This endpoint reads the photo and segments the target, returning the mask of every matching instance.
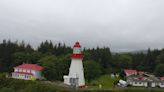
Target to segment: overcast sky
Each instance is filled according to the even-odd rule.
[[[112,51],[126,51],[141,50],[149,48],[159,48],[159,49],[164,47],[164,0],[0,0],[0,40],[5,39],[10,39],[13,41],[17,40],[22,41],[23,39],[26,43],[30,43],[32,46],[36,47],[41,41],[50,40],[55,43],[60,42],[65,43],[70,46],[76,41],[80,41],[83,47],[88,47],[90,48],[99,46],[101,47],[105,46],[109,46]]]

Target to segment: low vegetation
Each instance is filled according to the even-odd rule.
[[[153,89],[133,88],[105,88],[109,86],[112,87],[112,83],[109,83],[110,80],[112,82],[114,81],[110,79],[111,80],[106,79],[109,77],[107,75],[103,76],[98,79],[98,82],[97,80],[92,82],[91,84],[93,85],[92,83],[96,84],[96,85],[102,82],[102,84],[104,87],[104,89],[93,88],[81,89],[64,88],[60,86],[56,85],[52,84],[54,83],[49,83],[42,81],[35,81],[19,80],[15,79],[5,78],[5,74],[0,74],[0,92],[163,92],[164,90],[164,89]],[[104,81],[109,81],[107,82],[105,83]]]
[[[5,78],[5,74],[1,74],[0,77],[0,92],[53,92],[60,91],[64,91],[64,89],[68,91],[69,91],[69,89],[61,87],[54,85],[50,83],[47,83],[43,81],[33,81],[23,80],[15,79]]]
[[[105,89],[114,88],[115,84],[119,81],[120,78],[111,78],[110,75],[105,75],[101,76],[101,77],[94,80],[89,83],[90,86],[89,87],[93,88],[91,87],[95,88],[99,88],[100,85],[102,85],[102,88]]]

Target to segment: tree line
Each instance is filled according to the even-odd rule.
[[[3,41],[0,45],[0,73],[5,72],[10,73],[13,71],[13,67],[14,67],[23,63],[33,63],[38,64],[45,67],[44,71],[43,72],[45,76],[48,80],[63,80],[63,75],[67,75],[68,73],[71,60],[70,56],[72,53],[72,47],[67,46],[64,44],[60,43],[54,44],[50,41],[45,41],[40,44],[37,49],[33,49],[31,45],[29,44],[25,44],[25,42],[24,41],[20,42],[17,41],[13,42],[9,41],[11,40],[3,40]],[[148,72],[153,73],[158,76],[164,76],[164,49],[160,50],[157,49],[153,50],[148,49],[146,53],[138,52],[140,53],[113,53],[111,52],[109,47],[102,47],[104,48],[96,47],[98,48],[94,48],[88,49],[84,48],[83,50],[84,60],[83,58],[84,65],[85,77],[88,82],[95,79],[102,75],[106,74],[115,73],[120,73],[123,69],[127,68],[128,69],[135,69],[140,71],[144,71]]]

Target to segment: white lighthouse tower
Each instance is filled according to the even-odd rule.
[[[68,76],[64,76],[64,82],[65,84],[77,87],[85,87],[84,74],[83,64],[82,62],[83,56],[81,52],[81,46],[79,42],[76,42],[73,49],[73,54],[71,56],[72,59],[69,71],[69,75]]]

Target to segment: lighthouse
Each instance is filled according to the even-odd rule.
[[[83,56],[81,52],[81,46],[79,42],[76,42],[74,45],[73,50],[73,54],[71,56],[71,64],[69,69],[69,73],[68,76],[64,76],[64,83],[71,86],[78,87],[85,87],[84,74],[83,64],[82,59],[83,61]]]

